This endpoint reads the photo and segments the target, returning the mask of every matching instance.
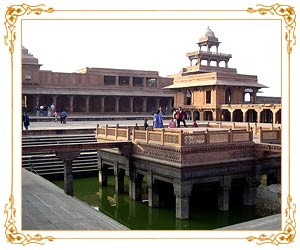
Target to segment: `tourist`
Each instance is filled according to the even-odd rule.
[[[169,128],[175,128],[176,126],[175,120],[172,118],[169,123]]]
[[[26,111],[25,111],[22,117],[23,125],[26,130],[28,130],[30,123],[30,119]]]
[[[198,125],[196,121],[196,119],[192,120],[194,121],[193,126],[194,127],[198,127]]]
[[[66,111],[62,111],[61,114],[61,122],[62,124],[66,124],[67,115]]]
[[[55,119],[55,122],[57,122],[57,117],[58,115],[56,110],[54,110],[53,115]]]
[[[156,128],[163,128],[163,120],[162,115],[160,109],[158,109],[156,113],[155,115],[154,113],[153,127]]]
[[[177,127],[180,127],[180,123],[182,120],[184,127],[187,127],[185,120],[186,120],[186,114],[182,109],[180,106],[176,112],[175,110],[174,117],[176,119],[177,123]]]
[[[146,131],[149,126],[148,121],[148,120],[146,117],[144,120],[144,128]]]

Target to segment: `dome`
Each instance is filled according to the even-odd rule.
[[[201,38],[209,37],[214,38],[215,38],[215,35],[213,31],[208,27],[207,28],[203,34],[202,34]]]

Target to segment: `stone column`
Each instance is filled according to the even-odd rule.
[[[98,160],[99,177],[99,186],[107,186],[108,184],[107,180],[108,176],[108,167],[103,164],[103,161],[100,157]]]
[[[129,78],[129,87],[133,87],[133,77],[131,75]]]
[[[73,111],[73,104],[74,96],[70,96],[70,101],[69,99],[70,103],[69,101],[70,109],[70,113],[74,112]]]
[[[57,95],[53,95],[53,102],[55,105],[56,106],[57,106],[56,101],[57,103]]]
[[[36,95],[36,108],[38,106],[39,108],[40,104],[39,101],[40,103],[40,95]]]
[[[176,197],[176,218],[181,219],[188,219],[189,217],[189,198],[191,194],[192,186],[192,184],[187,182],[179,182],[181,183],[174,182],[173,185],[174,189],[174,193]]]
[[[144,97],[143,102],[143,112],[145,113],[147,110],[147,97]]]
[[[232,109],[230,112],[230,121],[233,122],[234,122],[234,111],[236,110]]]
[[[250,206],[255,205],[256,203],[256,194],[257,188],[260,184],[260,178],[255,176],[248,176],[243,192],[243,205]]]
[[[243,114],[243,121],[245,124],[246,120],[247,109],[243,109],[241,110]]]
[[[137,174],[136,177],[132,178],[132,176],[129,180],[129,193],[131,196],[131,198],[137,201],[141,201],[142,199],[142,185],[143,175]]]
[[[115,184],[115,189],[116,193],[124,193],[124,182],[125,170],[123,169],[118,168],[118,163],[115,163],[114,168]]]
[[[272,123],[275,124],[276,122],[276,110],[272,110],[272,116],[273,114],[272,119]]]
[[[104,113],[105,109],[104,110],[105,106],[105,96],[102,96],[101,99],[101,113]]]
[[[156,105],[157,109],[155,111],[160,108],[160,98],[158,96],[156,99]]]
[[[56,151],[56,155],[59,159],[63,160],[64,164],[64,190],[67,195],[73,196],[73,178],[72,167],[72,163],[75,158],[79,157],[80,153],[80,151]]]
[[[134,97],[131,96],[129,97],[130,101],[130,111],[132,114],[134,110],[133,109],[133,103]]]
[[[147,81],[145,76],[143,79],[143,87],[147,87]]]
[[[260,123],[261,117],[261,111],[257,111],[257,123]]]
[[[220,188],[218,194],[218,209],[222,211],[228,211],[229,209],[229,196],[231,188],[231,176],[223,176],[221,177],[220,178]]]
[[[115,99],[115,112],[118,113],[119,111],[119,101],[120,97],[118,96],[116,96]]]
[[[84,112],[88,113],[89,111],[89,106],[90,96],[86,96],[86,105],[84,106],[86,106],[85,110],[87,110]]]
[[[147,177],[148,196],[148,206],[151,207],[158,207],[159,205],[159,197],[158,184],[153,177],[153,174],[150,172],[148,172]]]

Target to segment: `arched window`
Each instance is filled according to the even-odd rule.
[[[244,90],[244,102],[252,103],[253,101],[253,93],[254,93],[253,89],[249,88],[248,88]]]
[[[192,95],[190,90],[186,90],[185,97],[185,104],[187,105],[191,105],[191,101],[192,97],[191,99]]]
[[[227,88],[225,92],[225,104],[230,104],[231,102],[231,89],[229,88]]]

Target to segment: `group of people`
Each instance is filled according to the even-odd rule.
[[[24,126],[22,126],[25,130],[29,130],[28,129],[30,125],[30,119],[28,114],[26,110],[22,115],[22,125]],[[67,115],[68,116],[66,111],[62,111],[60,114],[60,120],[61,124],[66,124],[67,119]],[[58,119],[58,113],[54,108],[53,112],[53,116],[56,123]]]
[[[174,110],[172,117],[168,124],[169,128],[173,128],[177,127],[179,128],[182,121],[183,126],[186,127],[187,127],[186,121],[187,119],[187,114],[180,106],[178,109]],[[162,128],[164,127],[163,123],[163,119],[161,109],[158,109],[156,113],[154,114],[153,119],[153,128]],[[147,117],[144,121],[144,125],[145,131],[149,126]],[[195,127],[199,127],[195,119],[193,125]]]

